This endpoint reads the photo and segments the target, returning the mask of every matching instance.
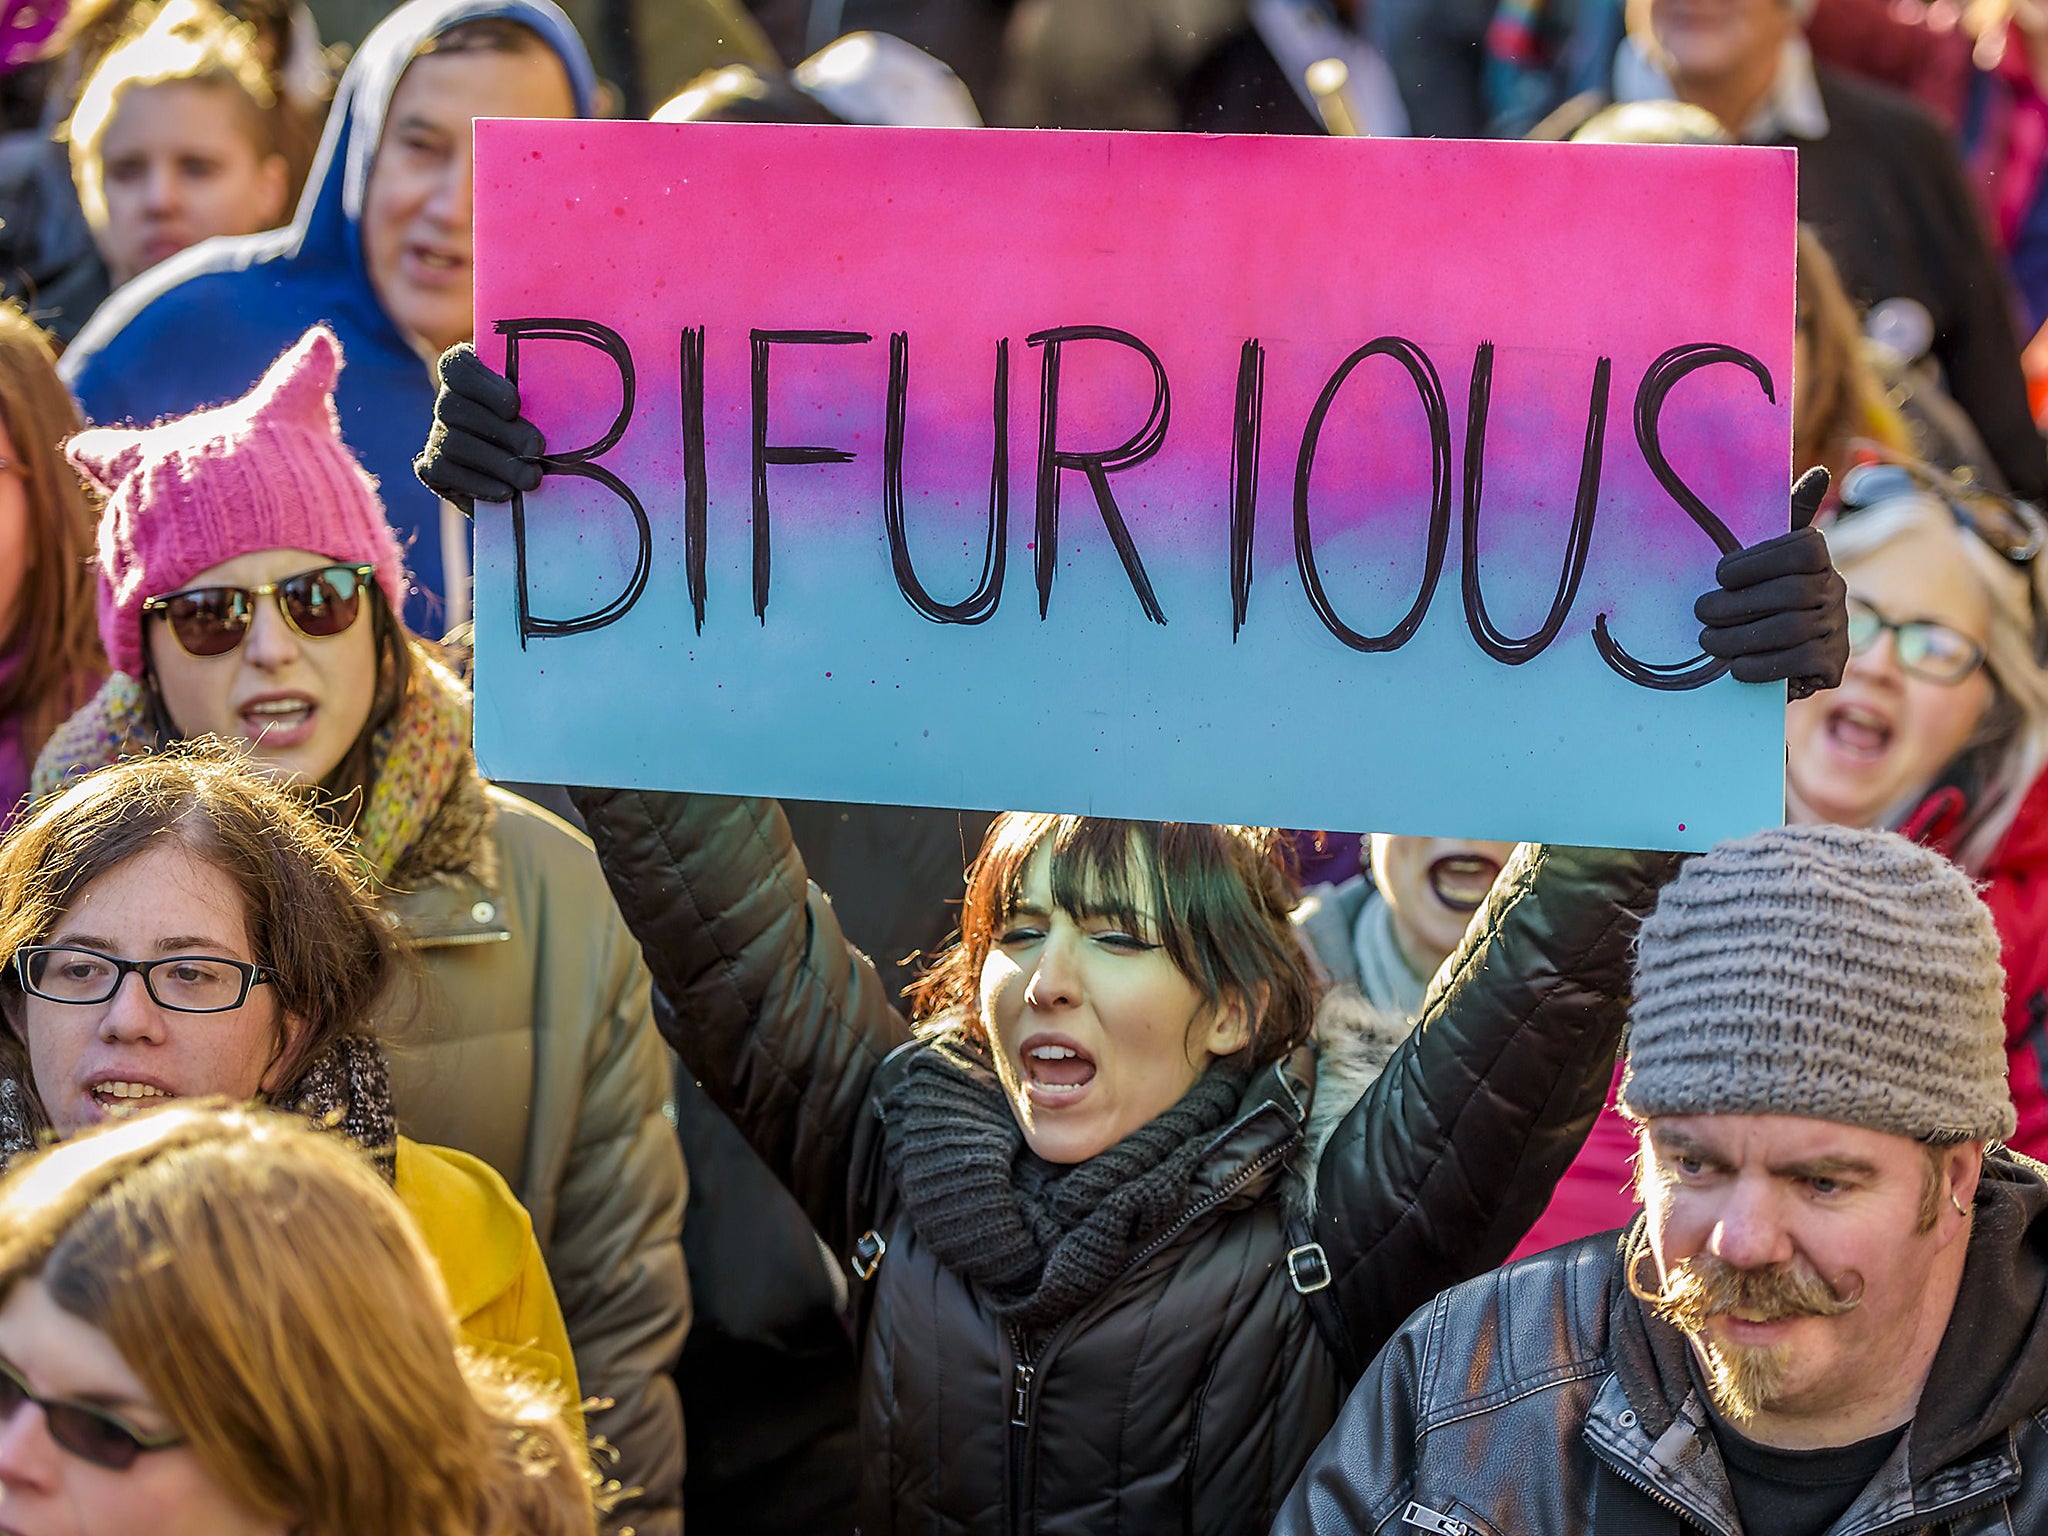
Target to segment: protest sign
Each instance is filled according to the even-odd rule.
[[[1794,158],[1779,150],[489,120],[477,124],[477,339],[484,360],[511,373],[552,455],[541,490],[477,517],[477,750],[489,773],[515,779],[1665,847],[1698,846],[1781,819],[1783,687],[1740,686],[1699,655],[1691,608],[1722,551],[1786,528],[1793,331]]]

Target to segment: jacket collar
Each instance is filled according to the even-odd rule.
[[[1899,1522],[1922,1523],[2007,1493],[2021,1478],[2013,1431],[2048,1398],[2048,1184],[2039,1167],[2000,1151],[1987,1157],[1973,1212],[1974,1224],[1957,1302],[1909,1434],[1839,1526],[1842,1536],[1872,1536]],[[1740,1527],[1707,1416],[1689,1366],[1689,1345],[1679,1331],[1648,1313],[1626,1286],[1630,1263],[1648,1255],[1641,1217],[1621,1247],[1609,1309],[1610,1375],[1588,1413],[1582,1438],[1604,1462],[1647,1495],[1710,1530],[1737,1533]]]

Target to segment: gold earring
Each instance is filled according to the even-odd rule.
[[[1951,1188],[1948,1192],[1948,1197],[1952,1206],[1959,1215],[1967,1219],[1970,1213],[1957,1197]]]

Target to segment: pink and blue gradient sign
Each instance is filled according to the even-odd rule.
[[[1699,655],[1691,609],[1721,551],[1786,529],[1793,355],[1794,158],[1775,150],[494,120],[477,124],[477,340],[484,360],[511,373],[551,455],[541,489],[477,519],[477,751],[490,774],[515,779],[1669,848],[1699,847],[1782,819],[1783,690],[1725,678]]]

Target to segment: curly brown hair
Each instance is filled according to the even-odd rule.
[[[274,974],[279,1007],[278,1082],[293,1084],[309,1063],[343,1034],[367,1031],[373,1008],[401,966],[397,939],[379,914],[361,871],[337,834],[324,827],[290,791],[253,771],[244,755],[211,740],[123,761],[74,781],[19,822],[0,844],[0,1007],[18,1036],[22,990],[10,958],[20,946],[47,940],[88,884],[148,848],[173,842],[230,877],[246,904],[254,962]],[[284,1038],[288,1020],[297,1024],[296,1038]]]

